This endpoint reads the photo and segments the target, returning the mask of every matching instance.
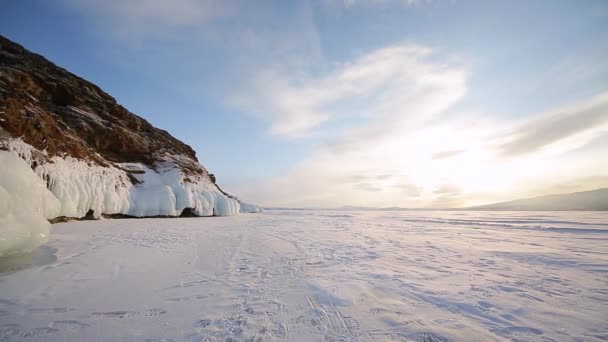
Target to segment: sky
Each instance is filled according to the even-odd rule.
[[[249,202],[271,207],[337,207],[345,205],[387,207],[461,207],[547,194],[564,193],[608,187],[608,3],[604,0],[575,1],[337,0],[267,1],[155,0],[0,0],[0,33],[104,89],[128,109],[194,147],[200,162],[213,174],[224,189]]]

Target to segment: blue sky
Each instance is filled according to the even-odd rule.
[[[130,110],[193,146],[202,164],[216,174],[222,186],[248,200],[266,205],[309,206],[366,205],[389,206],[455,206],[488,202],[519,197],[608,186],[608,117],[608,1],[503,1],[377,0],[243,1],[161,0],[61,0],[50,2],[30,0],[4,1],[0,13],[0,33],[102,87]]]

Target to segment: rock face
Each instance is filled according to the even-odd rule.
[[[152,166],[167,153],[187,157],[177,162],[181,168],[190,172],[207,176],[207,171],[197,163],[194,150],[165,131],[153,127],[150,123],[125,109],[112,97],[93,84],[55,65],[41,56],[30,52],[21,46],[1,36],[0,38],[0,126],[13,137],[22,137],[24,141],[39,150],[46,150],[49,157],[57,155],[68,155],[75,158],[91,160],[100,165],[105,165],[109,162],[137,162]]]
[[[59,209],[43,214],[48,219],[63,217],[99,217],[103,215],[156,216],[220,216],[237,214],[241,211],[260,212],[260,207],[241,203],[238,199],[223,192],[215,183],[215,177],[199,164],[194,150],[165,131],[154,127],[147,121],[130,112],[97,86],[57,66],[44,58],[5,38],[0,35],[0,150],[17,155],[27,163],[40,180],[59,202]],[[0,173],[12,172],[2,166]]]

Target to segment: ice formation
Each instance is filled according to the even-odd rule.
[[[33,153],[44,154],[18,139],[10,139],[3,144],[8,151],[1,151],[0,170],[0,256],[18,250],[29,250],[46,241],[49,230],[48,219],[62,216],[80,218],[90,214],[97,218],[105,214],[121,214],[138,217],[151,216],[180,216],[187,208],[191,214],[199,216],[224,216],[235,215],[241,212],[261,212],[260,208],[254,205],[243,203],[221,192],[209,178],[202,175],[187,175],[169,159],[153,168],[137,163],[127,163],[103,166],[70,157],[55,156],[45,163],[34,163]]]
[[[258,213],[263,212],[263,210],[260,206],[250,204],[242,202],[240,204],[240,212],[243,213]]]
[[[226,196],[219,191],[216,186],[207,179],[202,177],[192,180],[193,176],[189,177],[191,181],[185,183],[182,171],[169,162],[155,170],[140,164],[122,164],[127,170],[135,171],[134,175],[141,183],[133,187],[129,197],[131,206],[126,213],[133,216],[179,216],[185,208],[190,208],[196,216],[224,216],[235,215],[240,212],[240,203],[236,200]]]
[[[50,229],[50,224],[47,219],[58,216],[60,203],[45,186],[43,181],[36,175],[25,161],[13,153],[0,150],[0,257],[10,254],[30,251],[47,241]]]

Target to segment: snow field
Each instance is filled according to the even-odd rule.
[[[82,221],[55,225],[52,239],[33,260],[11,263],[11,272],[0,274],[0,336],[7,341],[405,341],[423,342],[474,341],[604,341],[608,335],[605,319],[608,313],[608,215],[602,212],[346,212],[319,211],[267,211],[260,215],[243,215],[204,220],[198,218]]]

